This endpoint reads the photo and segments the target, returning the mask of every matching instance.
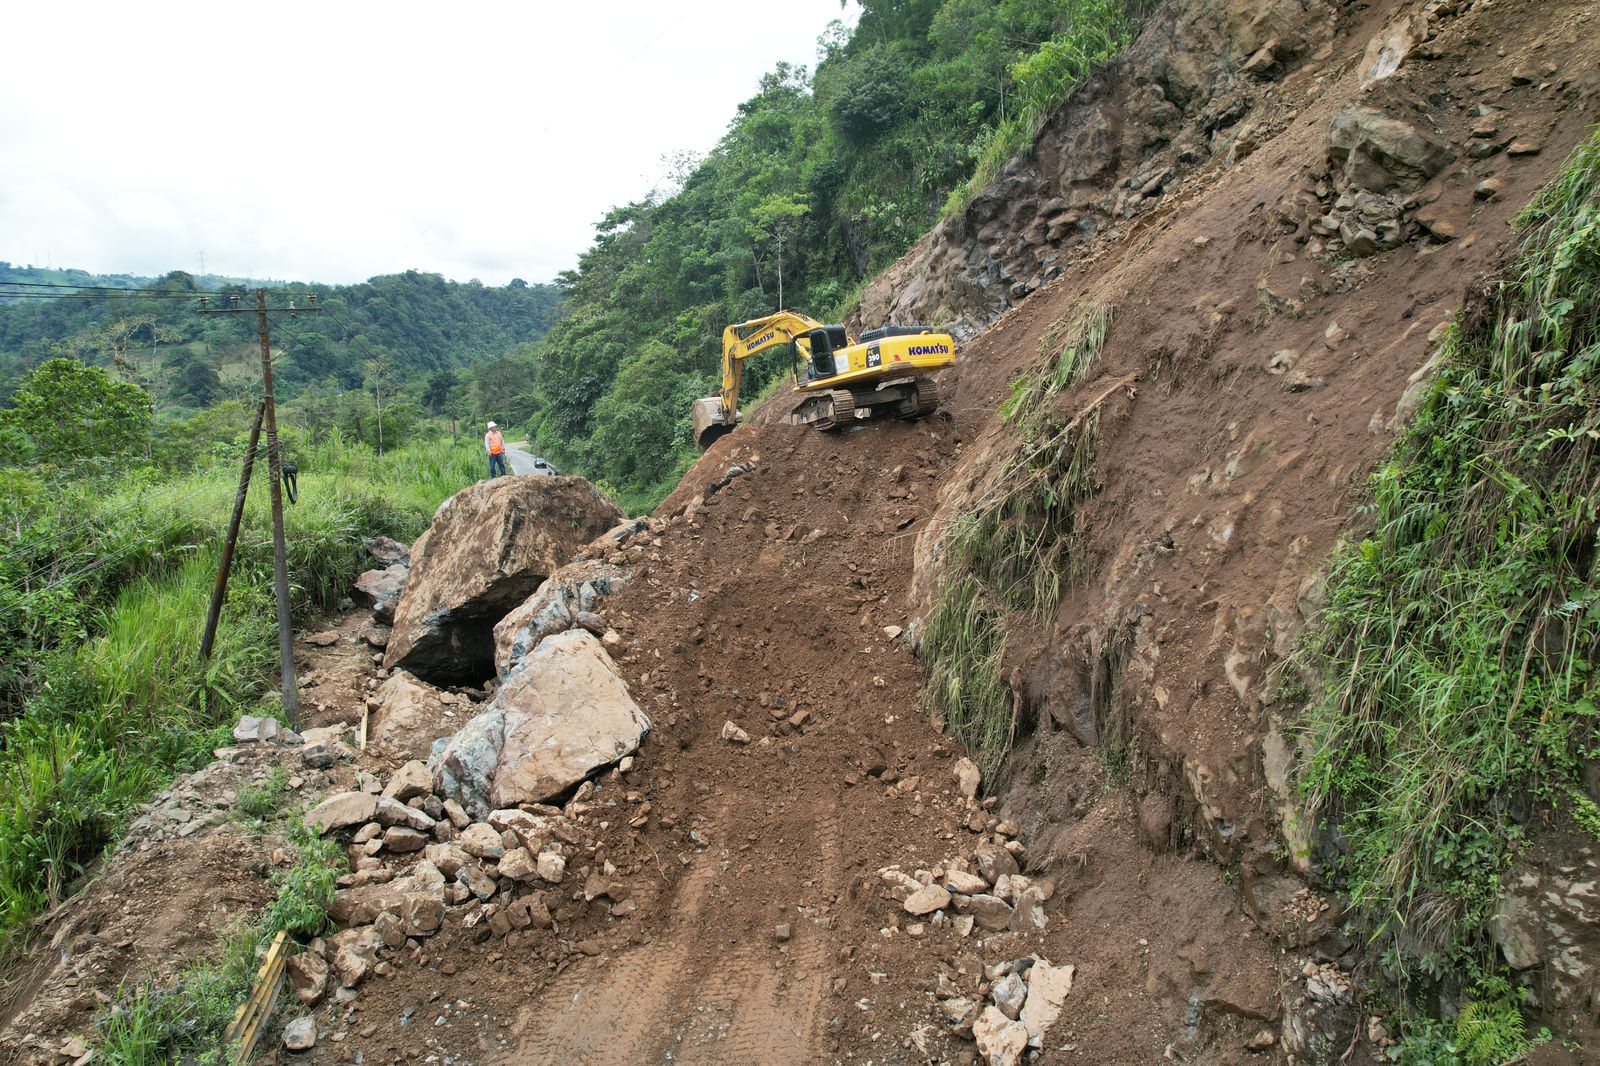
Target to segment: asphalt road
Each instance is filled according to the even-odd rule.
[[[511,473],[519,475],[538,473],[534,467],[534,456],[523,449],[523,443],[516,444],[508,443],[506,447],[507,462]]]

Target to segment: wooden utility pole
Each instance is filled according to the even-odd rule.
[[[298,697],[293,656],[293,636],[289,592],[281,483],[282,467],[277,428],[267,312],[285,311],[291,314],[318,311],[315,294],[308,296],[308,307],[271,308],[267,306],[265,289],[257,289],[255,309],[262,360],[263,388],[262,411],[267,440],[274,555],[274,581],[279,637],[281,702],[290,727],[298,729],[299,719]],[[235,306],[215,310],[208,313],[247,313],[249,309]]]
[[[232,562],[256,455],[265,412],[264,400],[258,406],[242,468],[240,482],[230,520],[230,524],[212,594],[205,628],[200,649],[201,662],[208,661],[213,647]]]
[[[298,728],[298,698],[293,655],[293,640],[288,581],[281,481],[281,461],[276,419],[265,289],[257,289],[258,329],[262,355],[264,424],[266,428],[273,532],[274,580],[279,641],[282,703],[290,728]]]

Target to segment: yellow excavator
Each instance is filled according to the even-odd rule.
[[[728,326],[724,331],[721,394],[695,400],[691,418],[697,444],[702,451],[739,424],[738,403],[744,360],[778,346],[790,346],[795,362],[795,394],[801,398],[790,416],[792,422],[831,430],[853,424],[856,419],[881,415],[910,419],[920,418],[937,409],[940,397],[930,372],[955,362],[955,346],[952,336],[912,327],[888,326],[866,332],[857,342],[850,341],[842,324],[825,325],[792,310]]]

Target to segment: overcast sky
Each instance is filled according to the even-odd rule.
[[[760,78],[780,60],[815,66],[817,38],[832,19],[856,17],[837,0],[376,3],[342,1],[322,4],[46,3],[14,5],[0,39],[0,260],[150,276],[177,269],[225,274],[343,283],[414,267],[458,279],[546,281],[576,263],[603,211],[666,183],[665,153],[709,150]]]

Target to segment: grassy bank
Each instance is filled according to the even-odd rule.
[[[4,719],[0,724],[0,936],[6,943],[35,914],[59,901],[111,840],[128,812],[181,771],[206,761],[240,711],[266,699],[275,662],[269,509],[264,464],[259,462],[213,659],[203,667],[196,656],[218,555],[237,483],[237,467],[221,463],[177,477],[141,470],[117,481],[80,484],[12,470],[0,472],[0,519],[15,538],[0,554],[0,649],[6,661]],[[410,540],[425,527],[438,503],[479,476],[476,450],[447,442],[417,444],[378,457],[368,448],[334,442],[294,450],[300,469],[300,502],[286,510],[294,606],[301,615],[335,605],[366,563],[361,538],[381,533]]]
[[[1082,531],[1078,508],[1099,490],[1095,467],[1099,448],[1098,399],[1079,410],[1061,411],[1057,398],[1083,378],[1105,343],[1113,319],[1110,308],[1088,305],[1071,311],[1044,333],[1039,348],[1040,362],[1015,379],[998,413],[1016,431],[1010,450],[996,457],[996,476],[948,532],[941,560],[939,591],[930,608],[920,654],[928,670],[921,697],[926,713],[952,731],[972,752],[985,776],[993,775],[1010,749],[1016,729],[1015,697],[999,675],[1007,641],[1007,616],[1014,613],[1041,624],[1049,620],[1067,586],[1081,575]]]
[[[1474,295],[1443,346],[1440,372],[1415,420],[1371,482],[1371,535],[1340,550],[1333,565],[1323,628],[1301,661],[1321,681],[1302,724],[1303,786],[1309,805],[1343,842],[1328,867],[1371,928],[1398,993],[1439,987],[1473,1002],[1453,1027],[1424,1027],[1416,1037],[1417,1055],[1450,1054],[1471,1062],[1508,1060],[1525,1043],[1512,987],[1498,976],[1490,929],[1502,878],[1540,821],[1565,818],[1593,834],[1600,817],[1581,775],[1599,745],[1595,665],[1600,634],[1600,166],[1599,137],[1577,150],[1561,176],[1519,216],[1520,245],[1502,277]],[[1464,1023],[1494,1045],[1480,1055]]]

